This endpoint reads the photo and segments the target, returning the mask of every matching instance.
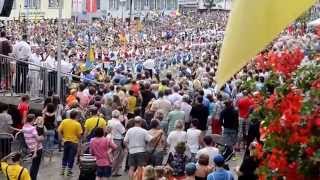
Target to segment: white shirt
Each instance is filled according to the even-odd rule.
[[[178,101],[182,101],[182,96],[179,94],[175,92],[175,93],[172,94],[168,96],[168,100],[172,103],[170,104],[173,104]]]
[[[216,155],[220,154],[219,151],[219,149],[214,147],[205,147],[201,149],[200,149],[197,154],[196,157],[196,159],[199,159],[199,157],[201,154],[205,154],[209,156],[209,165],[214,165],[213,159]]]
[[[192,106],[185,102],[181,102],[180,105],[180,110],[184,111],[185,113],[185,122],[190,122],[190,114],[192,107]]]
[[[13,53],[16,57],[17,59],[22,60],[28,60],[32,54],[30,45],[26,42],[24,41],[20,41],[14,45],[13,49]]]
[[[61,60],[61,72],[66,73],[70,73],[73,67],[72,64],[64,60]]]
[[[119,140],[123,139],[123,134],[125,133],[125,129],[121,122],[117,119],[112,118],[109,122],[108,120],[108,127],[111,127],[112,130],[111,133],[113,137],[113,139]]]
[[[179,131],[175,130],[171,132],[170,132],[168,137],[167,139],[167,143],[170,145],[169,152],[174,152],[175,150],[175,146],[180,142],[187,142],[187,136],[185,131]]]
[[[50,56],[46,59],[45,63],[46,67],[53,69],[56,69],[56,61],[54,57]]]
[[[199,129],[193,128],[189,128],[187,131],[187,145],[189,146],[191,154],[192,153],[197,153],[199,149],[200,145],[199,144],[199,139],[201,132]]]
[[[41,56],[34,53],[34,54],[31,55],[30,62],[37,65],[41,65]],[[39,66],[29,65],[29,69],[38,70],[40,70],[40,67]]]
[[[151,141],[152,137],[148,132],[148,131],[140,127],[134,127],[129,129],[125,136],[124,141],[128,143],[129,154],[133,154],[142,152],[146,152],[146,147],[148,142]]]
[[[154,69],[155,65],[154,60],[153,59],[150,59],[146,60],[143,64],[144,68],[147,69],[151,70]]]

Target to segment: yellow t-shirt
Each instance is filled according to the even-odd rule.
[[[1,162],[1,168],[4,175],[6,177],[8,176],[9,178],[11,180],[18,180],[19,176],[20,173],[22,169],[23,169],[22,173],[20,177],[20,180],[31,180],[31,178],[27,169],[17,164],[8,165],[6,162]],[[8,173],[8,175],[6,174]]]
[[[65,142],[68,141],[75,143],[78,143],[80,138],[83,131],[82,130],[81,124],[78,121],[70,119],[64,119],[61,123],[58,129],[58,131],[62,134],[64,143]]]
[[[88,135],[89,134],[90,134],[92,130],[96,127],[98,120],[99,118],[99,123],[97,127],[104,128],[106,128],[107,124],[106,120],[104,118],[96,116],[92,116],[94,117],[88,118],[85,122],[84,127]]]
[[[133,114],[136,108],[137,98],[134,96],[129,96],[127,100],[128,102],[128,112]]]

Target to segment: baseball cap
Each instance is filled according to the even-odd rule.
[[[213,159],[214,163],[218,166],[222,166],[224,164],[224,160],[225,161],[223,156],[221,155],[216,155]]]
[[[191,163],[193,162],[186,164],[185,169],[186,175],[190,176],[193,175],[195,174],[193,173],[195,173],[197,169],[195,163]]]

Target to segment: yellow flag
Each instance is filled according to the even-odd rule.
[[[249,61],[264,48],[284,29],[311,6],[315,3],[315,0],[233,0],[233,5],[224,40],[220,55],[218,70],[216,79],[219,88],[244,66]]]
[[[94,48],[90,48],[89,53],[89,58],[90,62],[94,62],[95,59]]]

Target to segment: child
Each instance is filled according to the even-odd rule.
[[[197,169],[195,164],[193,163],[188,163],[185,168],[186,176],[185,180],[196,180],[195,174]]]
[[[29,96],[27,95],[25,95],[21,97],[21,100],[17,107],[18,110],[20,115],[21,121],[17,124],[17,128],[20,129],[21,129],[27,118],[27,117],[29,110]]]
[[[197,164],[197,168],[195,174],[195,179],[198,180],[206,180],[209,173],[211,173],[213,171],[213,167],[209,165],[209,156],[206,154],[201,154],[199,157]]]
[[[155,170],[152,166],[148,165],[150,166],[146,166],[144,169],[143,178],[143,180],[156,180],[155,174]]]

